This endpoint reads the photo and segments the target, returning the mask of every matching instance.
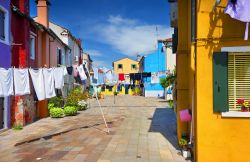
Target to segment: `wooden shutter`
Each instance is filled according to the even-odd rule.
[[[213,56],[213,106],[214,112],[226,112],[229,110],[228,103],[228,53],[226,52],[215,52]]]
[[[237,105],[237,99],[245,99],[248,103],[250,100],[250,53],[229,53],[228,58],[228,86],[229,110],[232,111],[239,111],[241,106]]]

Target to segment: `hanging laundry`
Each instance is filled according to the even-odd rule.
[[[32,81],[36,94],[38,100],[40,101],[45,99],[46,98],[45,94],[45,90],[44,83],[45,83],[43,73],[43,69],[39,69],[37,70],[33,69],[29,69],[29,72],[31,76]]]
[[[87,77],[84,70],[83,65],[81,65],[77,67],[77,69],[79,73],[81,80],[86,80],[87,78]]]
[[[135,73],[135,75],[134,79],[137,80],[142,80],[142,74],[140,73]]]
[[[118,77],[120,78],[117,78],[121,81],[124,81],[125,80],[125,76],[124,73],[120,73]]]
[[[159,76],[158,72],[152,72],[151,75],[151,84],[154,84],[159,83]]]
[[[114,82],[113,81],[113,76],[111,71],[109,71],[105,74],[106,80],[105,84],[106,83]]]
[[[68,75],[67,68],[66,67],[62,67],[63,69],[63,74],[64,76]]]
[[[15,94],[16,96],[20,96],[30,94],[30,87],[29,74],[28,69],[14,69],[14,82]]]
[[[13,69],[11,68],[7,70],[3,68],[0,68],[0,97],[6,97],[14,94],[13,85]]]
[[[58,89],[62,89],[64,85],[64,68],[60,67],[56,67],[58,68],[54,68],[53,73],[54,78],[55,82],[55,88]]]
[[[47,99],[51,98],[56,96],[55,89],[55,84],[54,84],[55,82],[53,73],[54,69],[53,68],[47,69],[48,68],[43,68],[44,83],[45,91],[45,95]]]
[[[69,67],[67,67],[67,69],[68,75],[72,75],[73,71],[73,67],[71,66]]]
[[[94,79],[97,79],[98,81],[98,68],[93,67],[95,68],[93,68],[94,74]]]
[[[79,74],[77,67],[79,66],[75,65],[73,66],[74,76],[75,77],[77,77]]]
[[[244,40],[248,40],[248,33],[250,18],[250,0],[237,0],[237,2],[230,0],[229,0],[227,6],[225,10],[225,13],[230,15],[232,18],[246,23],[245,35]]]
[[[159,77],[165,77],[166,75],[166,71],[163,71],[159,72]]]

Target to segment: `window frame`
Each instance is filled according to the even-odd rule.
[[[118,64],[117,67],[119,69],[123,69],[123,64]],[[121,66],[121,67],[118,66],[122,65]]]
[[[137,70],[137,65],[135,64],[131,64],[131,69],[133,70]],[[133,68],[133,66],[134,66],[134,67]]]
[[[36,58],[36,35],[34,33],[30,32],[30,55],[30,59],[35,60]],[[34,41],[34,44],[31,45],[31,39],[35,40]],[[33,46],[33,49],[31,49],[32,47],[31,46]]]
[[[0,43],[7,44],[5,45],[10,45],[10,41],[9,43],[10,37],[9,39],[10,33],[9,34],[10,28],[10,24],[9,15],[9,11],[7,9],[0,5],[0,9],[3,13],[4,11],[5,16],[4,23],[4,28],[5,26],[4,30],[5,38],[3,39],[0,38]]]
[[[249,118],[250,116],[250,112],[239,112],[233,111],[230,111],[226,112],[221,112],[221,116],[224,118],[228,118],[226,117],[233,118]],[[221,52],[227,52],[231,53],[236,52],[249,52],[250,54],[250,46],[233,46],[229,47],[223,47],[221,48]]]

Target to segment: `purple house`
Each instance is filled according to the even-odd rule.
[[[9,68],[11,65],[11,51],[10,32],[10,0],[1,0],[0,3],[0,58],[0,68]],[[6,128],[10,127],[10,97],[4,97],[0,96],[0,130]]]

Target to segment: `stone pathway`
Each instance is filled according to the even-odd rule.
[[[10,130],[0,134],[0,162],[9,162],[21,161],[25,162],[34,161],[54,161],[105,162],[156,162],[160,161],[173,162],[182,162],[186,161],[182,157],[178,155],[175,122],[175,114],[171,109],[165,108],[167,103],[159,99],[139,97],[137,96],[117,96],[114,103],[114,97],[107,97],[101,101],[111,132],[109,135],[105,133],[106,129],[99,111],[97,102],[93,99],[90,102],[90,109],[87,110],[74,117],[70,117],[59,119],[46,118],[27,126],[22,131],[16,131]]]

